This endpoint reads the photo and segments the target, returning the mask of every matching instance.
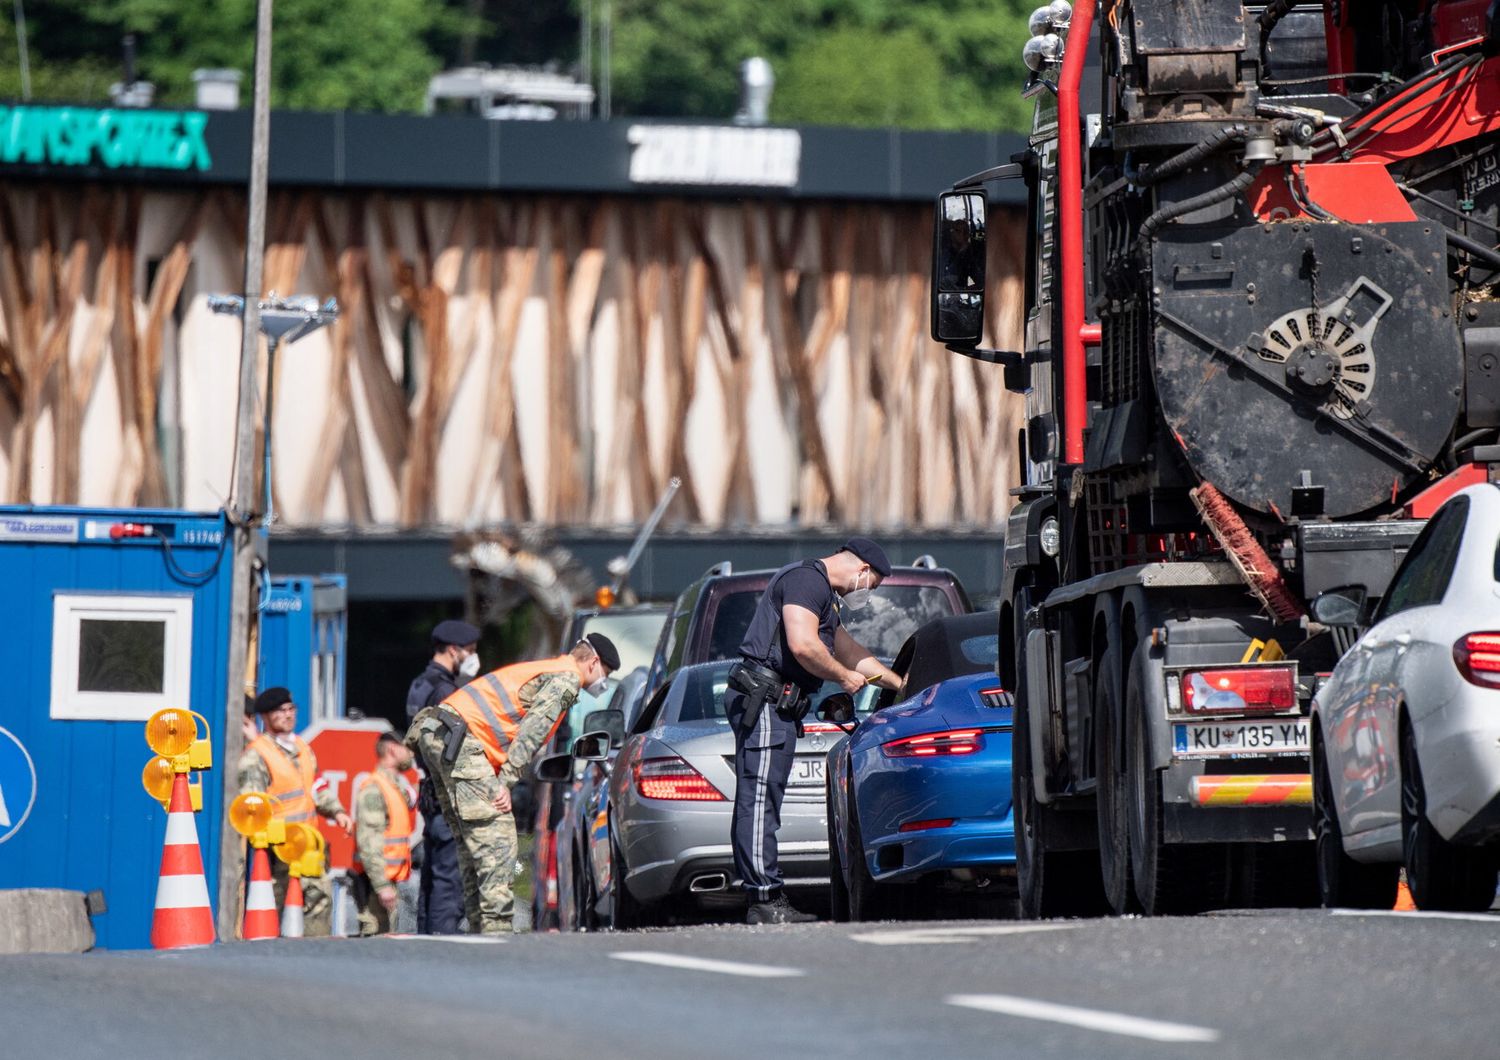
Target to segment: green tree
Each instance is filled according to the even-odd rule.
[[[911,29],[888,33],[862,28],[842,28],[813,38],[804,46],[794,51],[782,66],[773,97],[773,119],[779,123],[941,128],[952,124],[945,111],[942,67],[937,57]]]

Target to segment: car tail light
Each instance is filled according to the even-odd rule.
[[[637,793],[646,798],[676,801],[725,801],[723,794],[685,760],[677,756],[646,759],[636,763],[632,770]]]
[[[1472,683],[1487,687],[1500,688],[1500,632],[1470,633],[1454,645],[1453,654],[1456,665],[1463,676]]]
[[[983,748],[982,729],[964,729],[902,738],[881,745],[882,753],[887,757],[927,757],[969,755],[977,752]]]
[[[930,819],[903,823],[899,827],[899,832],[913,832],[922,830],[951,827],[957,819]]]
[[[986,708],[1001,708],[1013,706],[1013,700],[1009,692],[1002,687],[982,688],[978,693],[981,701]]]
[[[1185,673],[1181,677],[1182,705],[1187,712],[1195,714],[1265,712],[1291,710],[1297,706],[1297,698],[1294,672],[1289,668],[1268,666],[1238,669],[1208,670]]]

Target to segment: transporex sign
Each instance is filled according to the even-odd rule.
[[[0,106],[0,162],[65,166],[84,166],[97,163],[111,169],[140,168],[208,171],[213,163],[203,136],[210,116],[204,112],[184,112],[56,107]]]
[[[34,765],[29,754],[17,738],[6,729],[0,728],[0,843],[4,842],[19,831],[29,815],[34,804],[37,791],[37,780]]]

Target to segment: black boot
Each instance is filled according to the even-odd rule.
[[[807,923],[818,920],[816,916],[797,910],[783,894],[779,894],[770,901],[751,904],[747,914],[746,922],[750,925]]]

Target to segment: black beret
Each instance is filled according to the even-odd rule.
[[[883,577],[889,576],[893,570],[884,550],[871,539],[864,537],[853,537],[843,545],[842,550],[853,554],[871,567],[873,571]]]
[[[477,643],[480,638],[480,630],[467,622],[449,619],[438,623],[432,630],[431,638],[434,644],[464,646]]]
[[[617,648],[610,639],[602,634],[596,632],[587,634],[584,640],[592,647],[607,670],[612,672],[620,669],[621,661]]]
[[[269,713],[293,701],[292,695],[287,688],[280,686],[274,686],[263,691],[255,700],[255,713],[260,714]]]

